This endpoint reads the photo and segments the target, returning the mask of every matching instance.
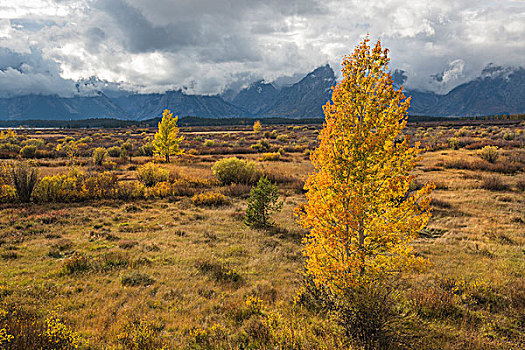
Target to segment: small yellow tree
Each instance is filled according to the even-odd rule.
[[[254,133],[260,133],[262,130],[262,126],[260,121],[258,120],[256,121],[255,121],[253,125],[253,129]]]
[[[158,126],[158,130],[153,140],[154,152],[157,155],[164,157],[166,162],[170,162],[170,156],[175,155],[182,154],[183,150],[179,146],[184,138],[183,136],[179,136],[179,129],[177,126],[178,117],[173,115],[168,109],[164,110],[162,119]]]
[[[357,46],[353,55],[344,58],[342,71],[343,81],[334,87],[332,101],[324,105],[325,121],[324,128],[319,135],[320,145],[310,157],[316,171],[308,176],[305,186],[308,203],[304,208],[297,209],[302,225],[310,231],[304,241],[307,273],[313,277],[315,284],[325,287],[335,295],[344,294],[350,289],[368,285],[411,268],[425,265],[425,260],[415,255],[409,243],[427,223],[430,217],[429,204],[433,184],[428,184],[415,193],[409,193],[409,184],[413,179],[411,173],[419,158],[419,143],[410,148],[408,137],[404,137],[401,133],[406,124],[410,98],[405,98],[401,90],[395,90],[388,68],[388,49],[382,49],[380,41],[371,49],[368,37]]]

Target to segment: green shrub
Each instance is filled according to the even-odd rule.
[[[12,200],[16,197],[16,191],[12,185],[10,170],[11,170],[10,166],[3,162],[0,166],[0,202],[8,202]]]
[[[38,173],[37,169],[30,167],[24,163],[18,163],[10,168],[11,181],[14,187],[17,199],[21,202],[29,202],[38,180]]]
[[[0,151],[10,152],[15,153],[20,153],[21,148],[19,145],[11,143],[7,142],[9,143],[0,143]]]
[[[144,156],[153,156],[154,154],[154,149],[155,151],[154,145],[150,142],[148,142],[146,143],[140,147],[138,151],[139,155]]]
[[[22,147],[20,150],[20,156],[23,158],[35,158],[37,150],[37,146],[33,145],[29,145]]]
[[[273,184],[264,176],[258,181],[256,188],[255,186],[250,192],[250,196],[248,199],[248,205],[245,216],[245,222],[248,226],[257,227],[267,227],[271,225],[270,214],[276,211],[280,211],[283,203],[278,201],[279,196],[277,186]]]
[[[448,139],[448,143],[451,149],[458,150],[460,145],[459,140],[459,139],[455,138],[450,138]]]
[[[203,145],[206,147],[213,147],[215,145],[215,141],[211,139],[206,139],[208,140],[205,140]]]
[[[96,199],[115,198],[118,191],[119,185],[117,176],[114,172],[105,171],[105,172],[85,177],[84,182],[82,188],[82,196],[87,198]]]
[[[201,206],[220,206],[228,204],[229,202],[228,198],[224,195],[220,193],[214,192],[204,192],[206,193],[197,194],[191,198],[194,205]]]
[[[97,147],[99,148],[95,148],[93,152],[93,160],[94,164],[98,166],[102,166],[106,157],[107,157],[108,153],[106,149],[102,147]]]
[[[122,158],[129,159],[130,163],[132,161],[133,149],[133,144],[131,140],[128,140],[122,144],[121,149],[121,155],[120,155]]]
[[[37,202],[64,202],[75,201],[83,199],[82,188],[84,180],[84,174],[74,169],[67,174],[59,174],[52,176],[47,176],[41,179],[35,190],[34,197]]]
[[[90,199],[119,198],[129,198],[129,196],[123,195],[124,188],[120,185],[116,174],[112,172],[106,171],[102,173],[95,173],[87,176],[83,172],[73,169],[67,174],[59,174],[42,178],[35,189],[34,197],[35,201],[42,202],[65,202],[80,201]]]
[[[260,170],[256,162],[242,160],[235,157],[227,158],[217,161],[212,167],[213,173],[221,183],[226,184],[236,183],[251,184],[256,182],[260,176]]]
[[[87,144],[93,142],[93,141],[92,137],[88,136],[86,136],[82,138],[77,141],[79,143]]]
[[[157,183],[164,182],[168,180],[169,174],[167,170],[158,166],[151,162],[149,162],[138,168],[137,173],[137,177],[139,181],[147,187],[154,187]]]
[[[277,137],[276,139],[281,142],[288,142],[288,138],[289,139],[287,134],[282,134],[278,136]]]
[[[120,157],[122,153],[122,151],[121,147],[115,146],[108,148],[107,151],[109,155],[110,156],[116,158],[116,157]]]
[[[496,146],[486,146],[484,147],[478,151],[478,156],[484,160],[489,161],[487,162],[493,163],[497,160],[499,156],[498,149]]]
[[[273,152],[275,153],[265,153],[257,160],[262,161],[279,161],[281,156],[282,155],[278,152]]]
[[[258,152],[262,152],[266,151],[270,149],[270,144],[267,139],[262,139],[256,144],[251,145],[250,147]]]
[[[42,139],[27,139],[21,142],[21,147],[31,145],[37,147],[41,147],[45,145],[45,141]]]
[[[464,127],[462,127],[457,131],[455,132],[455,136],[458,137],[462,137],[466,136],[470,133],[468,128]]]

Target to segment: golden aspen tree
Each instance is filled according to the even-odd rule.
[[[183,150],[178,147],[184,138],[183,136],[179,136],[179,129],[177,126],[178,117],[173,115],[168,109],[164,110],[162,119],[159,123],[157,132],[152,143],[154,147],[154,154],[164,157],[166,162],[169,163],[171,155],[175,155],[182,154]]]
[[[406,124],[410,98],[405,98],[401,89],[395,90],[388,68],[388,50],[382,48],[380,41],[371,49],[368,36],[356,48],[352,55],[344,57],[342,70],[343,80],[334,87],[332,100],[323,106],[325,117],[324,127],[319,136],[320,144],[310,157],[315,169],[309,176],[305,184],[307,203],[305,207],[297,209],[300,223],[310,231],[303,243],[306,260],[306,271],[317,285],[326,288],[334,295],[344,294],[349,290],[368,285],[412,268],[423,267],[427,261],[416,255],[409,244],[427,223],[430,217],[429,203],[433,184],[428,184],[414,193],[409,193],[409,185],[413,178],[412,172],[418,161],[420,150],[418,142],[411,148],[408,138],[401,133]]]
[[[262,130],[262,125],[260,121],[258,120],[256,121],[255,121],[253,125],[253,129],[254,133],[260,133]]]

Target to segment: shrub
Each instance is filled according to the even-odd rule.
[[[0,202],[7,202],[11,200],[16,197],[16,192],[14,188],[11,183],[10,168],[9,164],[4,163],[0,165]]]
[[[219,261],[201,260],[196,263],[196,267],[204,274],[208,274],[212,279],[218,282],[226,282],[241,283],[243,279],[241,275],[237,271],[237,270],[229,266],[225,262]]]
[[[515,134],[511,132],[506,132],[503,136],[504,140],[509,141],[514,140],[515,136]]]
[[[44,140],[40,139],[27,139],[21,142],[21,144],[22,148],[24,146],[31,145],[37,147],[37,148],[40,147],[44,146],[45,144]]]
[[[264,171],[263,175],[268,178],[271,182],[278,184],[288,184],[295,185],[299,183],[303,183],[302,180],[295,177],[283,171],[277,171],[273,170],[275,171]]]
[[[137,245],[138,243],[137,241],[129,240],[122,240],[118,242],[119,248],[124,249],[130,249]]]
[[[494,176],[490,176],[484,177],[481,186],[481,188],[492,191],[504,191],[509,189],[508,185],[504,183],[500,177],[496,175],[492,175]]]
[[[89,258],[79,253],[75,253],[70,257],[63,262],[62,269],[62,274],[74,274],[88,271],[91,267],[91,264]]]
[[[449,138],[448,141],[449,146],[453,149],[456,150],[458,150],[460,145],[460,143],[458,139],[456,138]]]
[[[80,337],[77,333],[73,331],[59,319],[57,315],[52,314],[46,318],[44,322],[45,324],[45,329],[42,335],[49,344],[55,349],[71,349],[78,348],[81,343]]]
[[[262,152],[266,151],[270,149],[270,144],[267,139],[262,139],[256,144],[251,145],[250,147],[258,152]]]
[[[137,272],[133,272],[122,276],[121,281],[122,285],[127,286],[147,286],[152,284],[156,281],[155,280],[149,276],[149,275]]]
[[[517,172],[522,168],[519,163],[514,161],[495,163],[490,163],[486,161],[480,160],[470,162],[466,160],[462,159],[458,159],[445,162],[443,165],[446,168],[464,169],[480,171],[488,171],[507,174],[513,174]]]
[[[121,149],[121,154],[120,156],[125,159],[129,159],[130,163],[132,161],[133,149],[133,144],[131,140],[128,140],[122,144]]]
[[[278,136],[277,137],[276,139],[281,142],[288,142],[288,135],[286,134],[282,134]]]
[[[146,156],[153,156],[155,148],[152,142],[147,142],[138,149],[138,151],[139,155]]]
[[[11,153],[15,153],[19,154],[20,152],[21,147],[19,145],[11,143],[0,143],[0,151],[8,152]]]
[[[203,145],[206,147],[213,147],[215,145],[215,141],[211,139],[208,139],[204,141]]]
[[[228,198],[224,195],[220,193],[214,192],[208,192],[204,193],[198,194],[192,197],[192,201],[194,205],[201,206],[220,206],[228,204],[229,202]]]
[[[102,166],[106,157],[107,157],[108,153],[106,149],[102,147],[99,147],[94,149],[92,159],[93,157],[93,163],[98,166]]]
[[[109,155],[109,156],[114,157],[120,157],[122,152],[122,150],[121,148],[117,146],[114,146],[109,148],[108,147],[107,151]]]
[[[213,174],[216,176],[218,180],[224,184],[238,183],[249,184],[255,183],[260,176],[260,171],[257,164],[252,161],[247,161],[241,160],[235,157],[227,158],[217,161],[212,167]]]
[[[19,201],[24,202],[29,202],[34,189],[37,183],[38,179],[38,173],[37,169],[30,167],[24,163],[19,163],[12,166],[10,170],[11,181],[15,189],[16,196]]]
[[[163,168],[157,166],[153,163],[149,162],[138,168],[137,173],[137,177],[139,181],[147,187],[154,187],[157,183],[167,181],[169,176],[169,174],[167,170]]]
[[[41,318],[37,313],[23,309],[14,303],[7,305],[2,305],[0,309],[0,349],[24,349],[61,350],[81,348],[84,345],[78,333],[75,332],[60,319],[56,314],[52,313],[45,318]]]
[[[253,125],[253,130],[255,134],[256,132],[256,134],[261,132],[262,131],[262,127],[261,122],[257,120],[258,121],[255,121]]]
[[[117,340],[125,349],[134,350],[151,350],[160,349],[162,344],[158,340],[158,329],[150,322],[146,320],[135,321],[129,322],[122,327],[119,334],[117,336]]]
[[[43,202],[61,202],[80,201],[88,199],[96,199],[130,197],[124,195],[125,189],[120,186],[116,174],[108,171],[87,176],[83,173],[73,168],[68,174],[59,174],[42,178],[35,190],[34,197],[36,201]]]
[[[265,153],[257,160],[262,161],[279,161],[281,156],[282,155],[278,152],[274,152],[276,153]]]
[[[250,192],[250,196],[248,199],[248,205],[245,216],[245,222],[248,226],[257,227],[267,227],[271,225],[270,214],[276,211],[280,211],[283,203],[278,201],[278,190],[276,185],[271,183],[264,175],[259,181],[256,186]]]
[[[302,284],[302,289],[297,297],[299,303],[310,309],[331,314],[343,329],[347,338],[352,339],[365,349],[391,349],[391,334],[389,325],[394,318],[394,299],[391,294],[391,288],[380,283],[347,288],[344,297],[332,293],[330,289],[314,282],[312,276],[305,275]]]
[[[22,147],[20,150],[20,156],[23,158],[35,158],[36,156],[37,147],[34,145],[29,145]]]
[[[42,178],[35,189],[34,197],[36,201],[43,202],[62,202],[75,201],[83,199],[84,195],[82,192],[82,188],[84,180],[84,174],[74,169],[67,174],[59,174]]]
[[[496,146],[486,146],[479,150],[478,152],[478,156],[484,160],[489,161],[487,162],[493,163],[497,160],[499,156],[498,149]]]
[[[119,185],[117,175],[112,172],[106,171],[100,174],[96,174],[85,178],[82,188],[83,196],[87,198],[98,199],[111,198],[115,198],[118,190]]]
[[[84,137],[78,140],[78,144],[79,143],[87,144],[93,142],[93,139],[89,136],[85,136],[87,137]]]
[[[340,324],[344,329],[347,337],[356,341],[366,349],[388,349],[391,345],[391,331],[388,327],[392,320],[394,315],[393,306],[393,301],[389,293],[389,288],[384,288],[377,286],[370,285],[352,289],[346,294],[344,298],[336,298],[333,306],[333,310]]]
[[[251,189],[251,186],[244,184],[238,184],[232,183],[231,185],[224,190],[226,195],[230,196],[231,197],[236,197],[247,198]]]
[[[465,127],[461,127],[457,132],[456,130],[455,136],[458,137],[462,137],[467,136],[468,132],[469,134],[469,129]]]

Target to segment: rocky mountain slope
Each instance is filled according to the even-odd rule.
[[[217,95],[189,95],[179,90],[166,92],[161,94],[122,94],[109,97],[102,92],[90,97],[78,96],[67,98],[50,95],[29,95],[6,98],[0,98],[0,120],[26,120],[33,119],[56,120],[74,120],[90,118],[113,118],[135,120],[142,120],[161,116],[164,109],[170,109],[175,115],[218,118],[247,117],[271,117],[316,118],[323,117],[322,106],[331,98],[331,87],[336,84],[335,74],[329,65],[325,65],[316,69],[295,84],[278,89],[275,85],[262,81],[255,82],[232,97],[230,102]],[[489,65],[484,69],[479,77],[467,83],[457,86],[445,95],[439,95],[430,91],[407,90],[405,94],[413,96],[409,114],[416,115],[441,116],[464,116],[525,113],[525,68],[512,68]]]

